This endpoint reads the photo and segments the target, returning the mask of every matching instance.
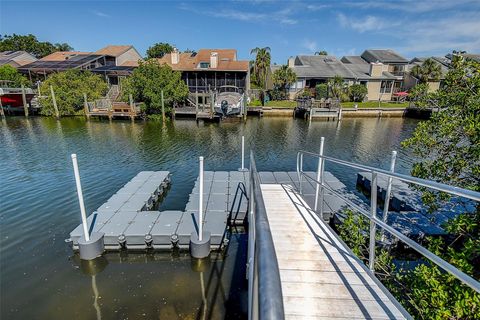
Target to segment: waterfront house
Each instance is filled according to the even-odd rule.
[[[347,85],[360,84],[367,86],[367,93],[366,100],[380,100],[387,101],[392,100],[392,95],[404,89],[404,85],[405,69],[408,64],[408,60],[392,50],[376,50],[370,49],[365,51],[359,56],[344,56],[339,60],[335,56],[327,55],[300,55],[292,57],[288,60],[288,66],[293,69],[297,76],[297,81],[289,87],[289,98],[294,99],[297,94],[303,90],[308,89],[313,92],[317,84],[325,83],[337,76],[342,77]]]
[[[196,92],[205,94],[211,91],[216,90],[223,86],[236,86],[243,92],[250,90],[250,82],[249,61],[245,60],[237,60],[237,51],[234,49],[201,49],[196,52],[187,52],[181,53],[176,49],[171,53],[169,53],[158,59],[159,63],[168,65],[174,70],[182,72],[182,78],[188,86],[190,92]]]
[[[50,73],[72,69],[91,70],[89,71],[100,73],[105,76],[106,81],[110,84],[118,84],[119,72],[123,75],[128,75],[131,71],[132,67],[136,65],[141,57],[134,47],[130,45],[124,46],[119,46],[109,45],[95,52],[65,51],[55,52],[31,63],[25,65],[19,68],[20,71],[30,76],[45,77]],[[123,70],[114,70],[118,68]]]
[[[25,51],[2,51],[4,52],[0,52],[0,66],[7,65],[17,68],[33,62],[37,60],[37,58],[31,54]]]
[[[412,68],[417,65],[423,65],[424,61],[430,58],[431,59],[440,66],[441,70],[441,75],[439,79],[428,79],[429,93],[438,90],[441,86],[449,69],[450,64],[451,62],[449,58],[443,57],[414,57],[409,63],[406,68],[406,71],[404,79],[404,86],[406,90],[411,90],[420,80],[415,77],[411,73]]]

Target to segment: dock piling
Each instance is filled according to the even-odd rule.
[[[104,241],[103,243],[104,233],[93,232],[90,236],[88,228],[86,213],[84,203],[80,177],[78,166],[77,158],[77,154],[72,154],[71,157],[73,165],[76,184],[77,192],[80,208],[83,230],[83,235],[78,242],[80,254],[80,258],[83,260],[90,260],[94,259],[102,254],[104,250]]]
[[[210,252],[210,240],[211,236],[209,232],[204,232],[203,227],[203,201],[204,169],[204,159],[201,155],[199,158],[199,191],[198,224],[198,233],[194,232],[191,233],[190,244],[190,250],[192,257],[200,259],[209,256]]]
[[[26,97],[26,93],[24,85],[22,83],[21,87],[22,91],[22,99],[23,105],[25,116],[26,117],[30,116],[29,115],[28,105],[27,102]]]

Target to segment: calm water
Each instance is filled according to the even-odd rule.
[[[64,119],[60,121],[42,118],[23,119],[19,117],[0,122],[0,233],[1,319],[8,319],[147,319],[165,319],[240,318],[245,315],[246,298],[244,277],[245,249],[245,235],[234,234],[229,248],[225,253],[212,256],[204,265],[196,265],[186,253],[110,253],[92,265],[81,264],[64,240],[80,220],[70,153],[78,154],[87,211],[91,212],[98,207],[138,172],[144,170],[169,170],[172,174],[172,186],[160,208],[182,210],[185,205],[197,174],[197,156],[205,156],[206,170],[235,170],[240,166],[239,151],[240,136],[245,135],[247,144],[255,148],[258,170],[295,171],[296,152],[300,149],[317,151],[321,135],[326,137],[325,153],[329,155],[381,167],[388,168],[391,149],[399,150],[397,170],[408,173],[412,158],[399,147],[401,141],[411,134],[418,121],[407,119],[345,119],[341,122],[313,122],[310,127],[302,120],[278,118],[249,119],[247,123],[197,124],[193,121],[177,121],[164,127],[159,123],[145,123],[85,121],[81,119]],[[350,188],[355,188],[355,173],[340,167],[326,166]],[[305,168],[314,170],[314,160]]]

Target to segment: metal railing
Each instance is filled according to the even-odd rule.
[[[346,204],[354,209],[370,220],[369,266],[370,270],[374,271],[376,239],[375,241],[376,227],[378,226],[406,244],[413,249],[476,291],[480,293],[480,282],[471,277],[411,239],[406,236],[377,217],[377,188],[378,174],[388,178],[389,189],[391,190],[391,180],[396,179],[405,182],[473,200],[480,201],[480,193],[436,182],[397,173],[385,170],[330,157],[323,155],[323,146],[324,140],[322,136],[321,146],[319,154],[303,151],[297,152],[297,173],[299,180],[299,192],[302,193],[303,176],[304,177],[316,184],[315,209],[316,212],[318,208],[318,200],[320,197],[320,214],[323,215],[324,194],[325,190],[343,200]],[[342,194],[334,190],[324,182],[324,170],[326,161],[352,168],[366,171],[371,173],[371,197],[370,212],[358,205],[354,203]],[[309,176],[303,171],[303,161],[304,155],[319,159],[316,179]]]
[[[249,190],[249,198],[248,219],[249,223],[248,242],[248,268],[247,273],[248,279],[249,315],[249,319],[271,319],[279,320],[284,319],[284,312],[282,290],[278,264],[268,220],[260,186],[260,181],[255,162],[253,153],[251,150],[250,155]]]

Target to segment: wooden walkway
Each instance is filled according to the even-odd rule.
[[[391,295],[366,267],[361,261],[357,259],[338,237],[313,211],[291,185],[285,184],[262,184],[261,187],[279,266],[281,279],[285,314],[286,319],[393,319],[407,319],[411,318]]]

